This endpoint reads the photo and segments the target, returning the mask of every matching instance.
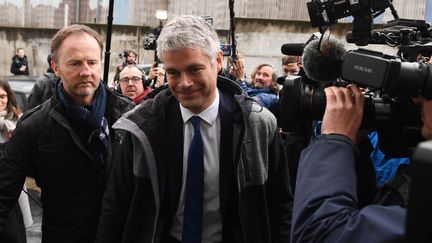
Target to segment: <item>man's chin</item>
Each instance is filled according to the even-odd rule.
[[[76,91],[77,96],[82,97],[93,96],[96,90],[96,88],[92,87],[87,87],[85,88],[81,88],[77,90],[77,93]]]

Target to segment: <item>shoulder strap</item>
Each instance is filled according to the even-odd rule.
[[[399,166],[398,171],[395,177],[384,184],[380,190],[375,201],[376,204],[385,205],[398,205],[403,207],[407,207],[409,200],[409,190],[411,182],[410,178],[408,174],[408,166]]]

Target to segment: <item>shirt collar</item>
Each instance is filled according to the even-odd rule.
[[[216,92],[216,96],[212,104],[205,110],[198,114],[196,114],[184,107],[183,107],[180,102],[180,108],[183,121],[185,123],[193,116],[198,116],[203,120],[210,125],[210,126],[214,124],[217,118],[219,109],[219,102],[220,98],[219,95],[219,91],[217,88]]]

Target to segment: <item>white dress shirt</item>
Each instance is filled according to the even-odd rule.
[[[222,237],[222,227],[220,207],[219,171],[220,169],[219,164],[220,140],[219,91],[217,90],[215,99],[210,107],[198,114],[196,114],[185,108],[180,104],[181,113],[183,120],[184,136],[183,159],[183,169],[182,186],[177,211],[174,218],[170,233],[173,237],[181,241],[182,237],[183,221],[185,198],[185,190],[189,147],[193,136],[194,131],[193,126],[190,120],[191,116],[198,116],[201,118],[200,129],[203,141],[204,161],[204,180],[203,211],[202,243],[220,242]]]

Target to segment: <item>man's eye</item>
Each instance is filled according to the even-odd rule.
[[[171,76],[175,76],[174,77],[178,75],[178,72],[174,71],[166,71],[167,75]]]

